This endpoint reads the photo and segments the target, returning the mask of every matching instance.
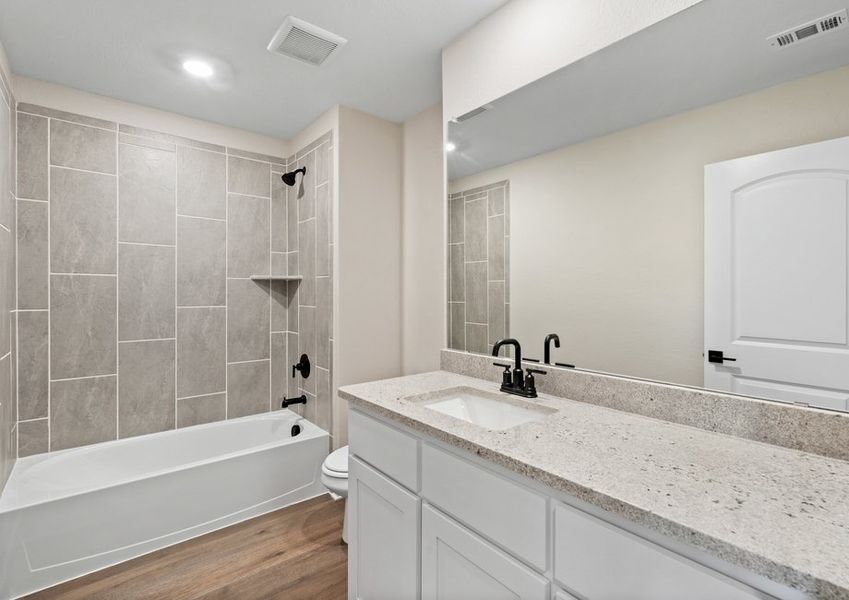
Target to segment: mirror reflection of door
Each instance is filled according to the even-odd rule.
[[[849,299],[847,266],[849,262],[849,137],[713,164],[705,167],[705,387],[838,410],[849,410]]]

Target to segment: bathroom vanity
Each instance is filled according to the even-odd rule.
[[[826,457],[548,395],[527,401],[499,393],[493,382],[442,371],[344,387],[339,394],[350,403],[349,598],[465,598],[679,600],[849,598],[849,512],[845,509],[849,464]],[[523,423],[497,422],[499,404],[528,413]]]

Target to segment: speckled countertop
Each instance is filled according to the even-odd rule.
[[[502,431],[490,431],[429,409],[410,397],[460,386],[497,392],[493,383],[442,371],[343,387],[338,392],[351,406],[389,419],[440,440],[665,535],[701,549],[721,559],[823,599],[849,598],[849,462],[828,458],[552,396],[542,396],[534,401],[558,411],[541,420]]]

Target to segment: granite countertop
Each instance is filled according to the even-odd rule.
[[[384,417],[483,458],[536,481],[766,577],[824,599],[849,598],[849,462],[834,459],[547,395],[531,401],[558,410],[538,422],[531,422],[503,431],[491,431],[431,410],[409,397],[461,386],[490,392],[498,390],[493,383],[443,371],[341,387],[338,393],[354,407]]]

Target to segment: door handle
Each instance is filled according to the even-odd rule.
[[[722,364],[726,361],[734,362],[738,359],[725,356],[722,350],[708,350],[708,363]]]

